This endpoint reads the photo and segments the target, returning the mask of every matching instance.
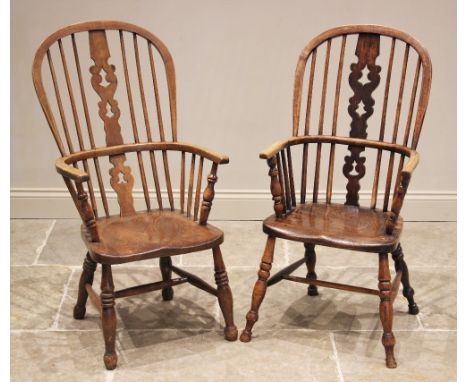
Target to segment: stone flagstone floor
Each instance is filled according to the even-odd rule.
[[[306,286],[288,282],[279,283],[267,291],[251,344],[225,342],[222,336],[222,317],[215,298],[187,284],[176,287],[173,301],[163,302],[159,291],[117,301],[118,336],[117,341],[119,364],[115,371],[106,371],[102,363],[103,343],[97,311],[89,303],[86,320],[76,321],[71,317],[85,248],[79,236],[79,220],[11,220],[11,381],[127,381],[332,381],[336,382],[367,381],[456,381],[456,223],[405,223],[402,242],[421,313],[417,316],[408,315],[406,301],[401,295],[395,300],[394,331],[397,339],[396,352],[398,369],[385,369],[377,297],[321,288],[319,297],[306,296]],[[220,221],[213,223],[225,231],[225,242],[222,247],[233,293],[236,324],[242,330],[265,240],[260,221]],[[317,272],[322,279],[376,288],[377,260],[376,255],[317,247]],[[156,259],[115,267],[114,280],[117,289],[161,279]],[[211,252],[173,257],[174,264],[213,281]],[[300,244],[278,240],[272,272],[301,257],[304,252]],[[306,275],[304,266],[294,274]],[[98,270],[95,280],[101,280]]]

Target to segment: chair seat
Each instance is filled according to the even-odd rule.
[[[385,222],[389,213],[373,209],[337,204],[314,203],[300,204],[292,211],[284,217],[278,219],[274,214],[265,219],[263,225],[263,231],[267,234],[272,236],[306,243],[310,243],[333,247],[350,249],[360,251],[386,253],[393,251],[397,246],[404,219],[399,218],[392,235],[385,234]]]
[[[82,236],[93,258],[99,263],[117,264],[157,257],[170,256],[193,252],[208,249],[220,245],[223,241],[223,232],[215,227],[208,224],[203,226],[187,217],[179,211],[161,210],[147,212],[139,212],[134,215],[126,217],[114,216],[107,218],[101,218],[97,220],[97,225],[100,242],[90,242],[86,239],[84,226],[82,226]]]

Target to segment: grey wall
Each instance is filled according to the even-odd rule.
[[[67,24],[96,19],[117,19],[137,24],[150,30],[164,41],[173,55],[177,71],[179,135],[181,140],[201,144],[231,155],[231,164],[220,171],[219,190],[268,190],[266,165],[258,159],[258,152],[272,142],[290,135],[293,74],[299,52],[311,38],[328,28],[343,24],[370,23],[387,25],[406,31],[421,41],[431,54],[434,69],[431,98],[419,149],[422,159],[410,191],[436,199],[453,198],[449,208],[455,207],[456,175],[456,1],[402,1],[307,1],[303,0],[289,1],[160,1],[156,0],[138,1],[106,0],[102,1],[16,0],[11,3],[11,183],[14,197],[29,190],[45,192],[51,188],[65,188],[52,167],[58,154],[33,90],[30,69],[35,50],[46,35]],[[11,207],[13,216],[25,206],[18,202]]]

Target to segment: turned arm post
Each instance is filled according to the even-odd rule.
[[[274,210],[277,217],[281,217],[282,213],[284,212],[284,208],[282,194],[282,188],[278,178],[277,158],[273,156],[267,160],[269,168],[269,175],[271,179],[270,188],[272,196],[272,200],[274,200]]]
[[[88,196],[85,190],[81,181],[76,181],[76,192],[69,178],[64,177],[65,182],[72,196],[74,201],[83,222],[86,228],[86,233],[87,239],[91,242],[99,242],[99,237],[95,217],[91,206],[88,201]]]
[[[399,177],[399,181],[396,187],[392,202],[391,210],[387,219],[386,224],[386,234],[392,234],[399,216],[403,203],[409,184],[411,177],[411,173],[402,170]]]
[[[215,194],[214,186],[217,181],[217,172],[218,164],[213,162],[210,173],[207,179],[208,183],[203,193],[203,200],[200,215],[199,225],[206,225],[207,223],[212,204]]]

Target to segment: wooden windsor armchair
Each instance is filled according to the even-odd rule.
[[[61,174],[82,219],[82,237],[88,249],[84,262],[74,314],[74,319],[84,319],[88,296],[101,313],[105,347],[104,362],[107,369],[115,369],[117,362],[115,347],[116,324],[115,299],[162,289],[162,296],[165,301],[173,299],[173,286],[187,282],[217,297],[225,320],[225,339],[232,341],[237,340],[237,330],[233,321],[233,300],[220,248],[224,232],[207,223],[214,196],[218,165],[228,163],[229,157],[192,145],[178,142],[177,135],[175,71],[172,58],[166,46],[153,34],[137,26],[118,21],[95,21],[68,26],[54,33],[43,42],[35,56],[33,66],[33,81],[40,103],[61,155],[56,162],[56,169]],[[112,274],[112,265],[159,257],[162,281],[115,291]],[[199,251],[212,248],[217,289],[195,275],[172,265],[171,256]],[[97,294],[92,288],[94,272],[98,262],[102,265],[101,295]],[[174,174],[170,172],[170,161],[180,163],[178,177],[179,191],[173,190]],[[138,185],[142,187],[144,199],[143,209],[139,212],[134,190]],[[201,187],[205,162],[211,162],[207,185],[203,193]],[[112,192],[106,190],[104,178],[107,169]],[[165,123],[170,125],[171,142],[166,140]],[[162,82],[167,82],[167,103],[163,98]],[[159,141],[153,139],[153,127],[159,132]],[[157,69],[163,69],[166,76],[158,76]],[[130,164],[132,160],[138,172],[132,172]],[[124,78],[123,85],[118,86],[117,79]],[[154,182],[154,191],[150,190],[149,182]],[[55,99],[55,104],[50,101],[48,94]],[[172,272],[179,276],[172,279]]]
[[[400,213],[412,173],[418,162],[417,146],[428,102],[431,80],[431,63],[428,53],[416,40],[407,34],[388,27],[372,25],[351,25],[328,30],[310,41],[300,55],[295,74],[293,100],[293,132],[292,137],[274,144],[259,155],[268,162],[275,213],[264,220],[263,230],[268,236],[258,275],[253,291],[251,308],[246,317],[247,323],[239,340],[246,342],[251,341],[252,329],[258,318],[258,310],[268,287],[282,280],[287,280],[308,284],[308,295],[318,295],[317,286],[333,288],[380,296],[380,316],[384,331],[382,339],[386,354],[386,365],[390,368],[396,367],[394,352],[395,338],[392,332],[393,303],[402,282],[403,294],[408,300],[410,314],[419,314],[399,239],[403,223]],[[316,276],[316,245],[378,253],[378,290],[320,280]],[[276,238],[304,242],[305,256],[270,277]],[[370,184],[370,206],[360,206],[359,193],[365,174],[372,170],[372,163],[366,160],[365,153],[374,154],[373,178]],[[338,128],[345,125],[339,120],[340,96],[347,89],[349,93],[347,111],[352,123],[340,135]],[[315,147],[315,158],[312,196],[307,194],[310,147]],[[333,186],[341,179],[346,186],[345,204],[333,202]],[[296,150],[297,165],[301,167],[299,193],[297,197],[293,169],[294,157],[292,151]],[[343,89],[343,69],[347,58],[350,62],[349,88]],[[384,64],[387,64],[384,87],[380,89],[380,99],[377,104],[373,97],[377,92]],[[333,104],[327,103],[328,88],[332,77],[336,78]],[[290,275],[305,262],[307,269],[306,278]],[[325,119],[327,107],[333,111],[328,135],[325,130]],[[303,135],[299,135],[301,105],[306,108]],[[396,275],[392,282],[388,258],[390,252],[395,263]],[[387,128],[387,118],[390,114],[390,105],[394,111],[393,128]],[[316,135],[310,135],[315,110],[318,130]],[[343,150],[344,160],[341,165],[335,166],[339,148]],[[333,76],[330,56],[337,57],[338,64]],[[304,100],[302,95],[305,71],[309,71]],[[322,87],[314,92],[314,87],[319,81],[319,68],[322,75]],[[319,190],[320,182],[326,184],[323,201]],[[406,116],[405,129],[398,129],[405,112]],[[378,107],[381,112],[380,118],[370,118]],[[386,170],[383,191],[378,188]],[[368,124],[378,125],[368,131]],[[315,109],[312,102],[314,98],[318,101]],[[402,68],[397,73],[398,61]],[[328,156],[323,159],[328,145]],[[343,177],[334,168],[341,170]]]

